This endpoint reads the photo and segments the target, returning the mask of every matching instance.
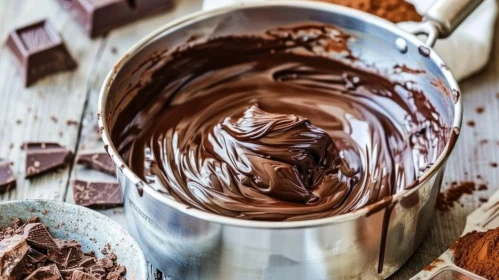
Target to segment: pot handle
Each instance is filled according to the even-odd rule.
[[[438,38],[445,38],[449,36],[484,0],[438,0],[427,10],[423,16],[425,20],[409,29],[410,32],[416,35],[427,35],[426,43],[430,46],[433,46]]]

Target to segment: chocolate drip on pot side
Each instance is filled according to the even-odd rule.
[[[324,55],[332,51],[352,57],[346,46],[348,36],[330,26],[303,26],[298,28],[273,30],[261,37],[224,37],[181,49],[154,61],[144,76],[142,87],[137,95],[118,117],[111,135],[119,151],[133,170],[156,188],[167,192],[171,197],[190,206],[217,214],[244,219],[265,220],[306,220],[347,213],[382,200],[414,182],[428,166],[432,164],[443,149],[448,137],[437,112],[423,94],[375,74],[343,64]]]

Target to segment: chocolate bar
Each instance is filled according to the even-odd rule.
[[[9,36],[6,44],[13,54],[20,67],[24,81],[26,87],[30,86],[39,79],[52,74],[62,71],[75,69],[77,64],[70,54],[60,36],[51,23],[47,20],[43,20],[38,22],[19,28],[11,32]]]
[[[163,11],[172,7],[173,0],[98,0],[72,0],[72,7],[76,12],[77,19],[81,24],[89,36],[93,38],[120,26],[140,19],[155,13]]]
[[[59,168],[66,166],[69,162],[72,156],[72,152],[57,143],[31,142],[27,142],[23,144],[23,148],[26,153],[26,169],[25,178],[31,178],[45,173],[53,170]]]
[[[86,154],[80,154],[77,159],[77,164],[83,165],[87,168],[106,173],[115,176],[116,172],[115,166],[110,156],[106,153],[90,153]]]
[[[16,186],[16,180],[10,167],[10,162],[4,161],[0,161],[0,194],[8,191],[15,188]]]
[[[76,204],[94,209],[106,209],[123,206],[123,200],[121,188],[118,183],[96,182],[90,182],[79,180],[74,180],[73,183],[73,192],[74,200]]]

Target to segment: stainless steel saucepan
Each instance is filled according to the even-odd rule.
[[[229,7],[190,15],[161,27],[138,43],[120,59],[108,76],[102,88],[99,104],[99,123],[106,149],[118,167],[118,178],[124,190],[126,215],[131,232],[141,244],[150,262],[173,279],[373,279],[388,277],[401,267],[416,250],[424,237],[434,214],[437,195],[442,181],[446,162],[454,146],[461,127],[462,107],[458,84],[445,64],[431,48],[437,38],[448,36],[481,1],[477,0],[440,0],[426,13],[424,22],[413,25],[413,34],[403,31],[397,25],[363,12],[331,4],[309,1],[273,1]],[[356,38],[349,45],[355,55],[381,69],[390,69],[396,64],[404,64],[412,68],[425,70],[426,74],[409,76],[410,80],[428,89],[423,93],[438,109],[449,131],[449,137],[445,148],[436,161],[418,181],[415,187],[402,191],[391,197],[391,203],[383,201],[347,214],[314,220],[285,222],[248,221],[221,216],[190,208],[157,192],[129,169],[117,151],[110,135],[120,108],[118,104],[128,103],[133,97],[125,94],[127,86],[136,82],[141,73],[135,71],[140,63],[155,53],[174,48],[186,42],[192,35],[219,36],[233,34],[261,33],[268,29],[310,21],[321,22],[339,27]],[[420,41],[415,35],[426,35],[426,42]],[[430,85],[441,80],[439,88]]]

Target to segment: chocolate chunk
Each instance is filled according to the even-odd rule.
[[[24,228],[24,236],[27,240],[28,244],[38,249],[56,250],[60,249],[58,245],[45,227],[45,226],[40,223],[33,223],[31,224],[27,224]]]
[[[87,168],[106,173],[115,176],[116,172],[115,166],[111,158],[108,154],[104,153],[91,153],[87,154],[82,154],[78,156],[77,160],[77,164],[83,165]]]
[[[126,269],[124,266],[118,265],[114,267],[113,267],[112,271],[107,275],[106,279],[111,280],[116,280],[120,278],[118,277],[125,275],[126,271]]]
[[[75,271],[72,275],[72,276],[71,280],[99,280],[99,279],[87,273],[80,271]]]
[[[15,188],[16,186],[16,180],[10,167],[10,162],[4,161],[0,161],[0,194],[8,191]]]
[[[74,272],[79,271],[84,271],[84,268],[80,267],[75,267],[77,268],[66,269],[60,270],[61,275],[65,278],[63,279],[71,279]]]
[[[35,249],[30,247],[27,254],[26,259],[26,265],[24,271],[23,269],[23,274],[28,275],[32,273],[39,268],[42,267],[47,259],[47,255],[43,254]]]
[[[89,273],[94,276],[100,278],[100,276],[105,274],[106,272],[104,268],[102,266],[98,265],[91,266],[93,267],[88,268],[88,273]]]
[[[119,207],[123,205],[123,200],[121,188],[118,183],[94,182],[90,182],[79,180],[75,180],[73,183],[73,194],[75,203],[79,205],[84,206],[95,209],[106,209],[110,208]]]
[[[61,250],[49,250],[47,255],[49,260],[57,264],[62,269],[68,269],[77,267],[83,258],[83,253],[81,249],[81,245],[77,241],[73,240],[69,241],[56,239],[56,242]]]
[[[102,0],[98,1],[92,0],[73,0],[73,6],[77,19],[83,26],[85,30],[90,37],[95,37],[122,25],[138,20],[152,14],[160,12],[171,7],[172,7],[172,0]]]
[[[25,178],[31,178],[45,173],[53,170],[59,168],[66,166],[72,157],[72,152],[57,143],[29,142],[23,144],[23,148],[26,153],[26,171]]]
[[[44,266],[39,268],[27,277],[26,276],[25,280],[61,280],[63,279],[61,274],[59,270],[55,264],[50,264],[52,265]]]
[[[78,266],[84,268],[88,268],[96,264],[97,264],[97,259],[94,257],[92,257],[84,255],[83,259],[81,261]]]
[[[26,256],[28,252],[29,247],[26,241],[23,237],[19,235],[15,235],[15,236],[4,239],[0,241],[0,279],[4,279],[8,280],[13,279],[19,279],[25,267],[26,263]]]
[[[24,79],[24,83],[26,87],[31,85],[41,78],[57,72],[74,69],[78,66],[68,51],[60,36],[51,23],[47,20],[43,20],[17,29],[11,32],[6,44],[11,51],[22,70],[22,75]]]

